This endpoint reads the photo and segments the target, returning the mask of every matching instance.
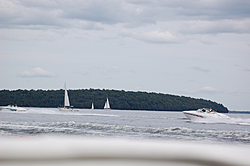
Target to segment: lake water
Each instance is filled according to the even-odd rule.
[[[27,112],[10,112],[0,111],[0,136],[3,137],[45,136],[75,136],[73,135],[88,137],[117,138],[165,140],[175,140],[208,143],[217,143],[221,144],[228,143],[250,145],[250,114],[243,114],[229,113],[230,120],[212,121],[201,122],[199,123],[189,121],[182,112],[143,111],[121,110],[103,110],[77,109],[80,111],[72,112],[62,112],[55,108],[28,108]]]

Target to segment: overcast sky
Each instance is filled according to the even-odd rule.
[[[212,100],[222,104],[230,110],[250,110],[250,0],[167,0],[163,1],[151,0],[107,0],[103,1],[87,0],[0,0],[0,89],[14,90],[19,89],[61,89],[66,81],[68,89],[112,89],[130,91],[144,91],[187,96]]]

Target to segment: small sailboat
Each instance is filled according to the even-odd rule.
[[[94,109],[94,104],[92,102],[92,106],[91,109]]]
[[[105,101],[104,109],[111,109],[110,106],[108,98],[107,99],[106,103]]]
[[[72,105],[71,107],[70,105],[69,98],[66,87],[66,83],[65,82],[65,86],[64,101],[64,107],[59,107],[57,108],[61,111],[73,111]]]

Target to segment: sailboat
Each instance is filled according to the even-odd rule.
[[[107,99],[106,103],[105,101],[104,109],[111,109],[110,106],[108,98]]]
[[[72,105],[71,107],[70,105],[69,98],[66,87],[66,83],[65,82],[65,86],[64,101],[64,107],[59,107],[57,108],[61,111],[73,111]]]
[[[92,102],[92,106],[91,109],[94,109],[94,104]]]

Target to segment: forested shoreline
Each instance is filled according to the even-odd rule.
[[[219,112],[226,113],[228,112],[228,109],[221,104],[213,101],[201,99],[197,99],[189,97],[166,94],[158,93],[138,92],[126,91],[122,90],[80,89],[78,90],[68,90],[71,105],[77,108],[91,108],[91,104],[94,103],[96,109],[103,109],[103,107],[107,97],[109,98],[110,104],[112,109],[127,110],[141,110],[164,111],[173,111],[194,110],[205,107],[210,108],[210,107]],[[63,95],[64,90],[20,90],[0,90],[0,105],[3,106],[11,104],[16,104],[23,107],[58,107],[61,99],[61,106],[63,103]]]

